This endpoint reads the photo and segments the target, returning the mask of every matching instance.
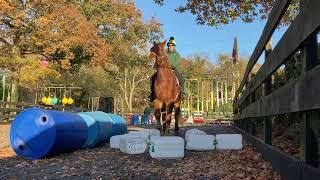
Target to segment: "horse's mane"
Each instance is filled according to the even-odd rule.
[[[154,44],[154,45],[151,49],[151,53],[154,53],[156,59],[155,63],[155,67],[158,68],[167,68],[171,69],[171,65],[169,61],[169,59],[168,57],[163,43],[157,43],[159,44]]]

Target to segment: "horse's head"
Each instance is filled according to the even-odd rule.
[[[155,60],[156,67],[171,67],[169,61],[169,60],[166,53],[165,46],[167,41],[165,40],[164,42],[160,43],[153,43],[153,46],[150,50],[150,52],[149,59],[154,60]]]

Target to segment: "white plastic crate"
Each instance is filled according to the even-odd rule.
[[[188,141],[186,141],[186,149],[189,150],[199,151],[214,150],[215,148],[215,144],[214,146],[215,140],[215,136],[213,135],[203,135],[195,134],[191,134],[187,137],[189,137]]]
[[[132,136],[136,136],[135,137],[143,139],[148,143],[149,139],[149,133],[146,131],[141,131],[143,130],[139,131],[129,131],[128,134]]]
[[[127,135],[125,134],[123,135],[116,135],[111,137],[110,140],[110,148],[120,149],[120,138],[125,135]]]
[[[145,130],[141,130],[148,133],[149,140],[152,136],[160,136],[160,131],[157,129],[143,129]]]
[[[180,137],[174,136],[159,137],[153,136],[150,141],[151,142],[149,150],[150,155],[152,158],[161,159],[182,159],[184,156],[184,139]]]
[[[219,150],[228,149],[242,149],[243,145],[242,144],[242,135],[240,134],[217,134],[216,136],[216,140],[217,144],[216,145],[216,149],[221,149]]]
[[[140,154],[145,153],[145,152],[147,148],[147,144],[146,140],[134,134],[127,134],[121,137],[120,138],[120,151],[129,154]]]
[[[206,132],[202,131],[198,129],[194,128],[194,129],[187,130],[185,134],[185,140],[188,141],[189,141],[189,136],[192,134],[202,135],[206,135]]]

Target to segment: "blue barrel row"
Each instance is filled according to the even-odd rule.
[[[146,115],[142,115],[134,114],[133,116],[132,114],[131,124],[135,125],[142,124],[148,124],[148,116]],[[142,118],[141,119],[141,120],[138,119]]]
[[[28,159],[37,159],[61,153],[71,152],[81,148],[89,148],[108,141],[111,136],[123,134],[127,133],[127,122],[120,116],[99,111],[93,112],[83,112],[76,114],[76,113],[51,110],[47,110],[36,108],[32,108],[24,111],[17,115],[11,126],[10,133],[10,142],[12,147],[16,154]]]

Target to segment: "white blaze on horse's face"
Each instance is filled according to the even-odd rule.
[[[151,52],[149,56],[149,59],[154,61],[155,60],[157,55],[155,54],[157,53]]]

